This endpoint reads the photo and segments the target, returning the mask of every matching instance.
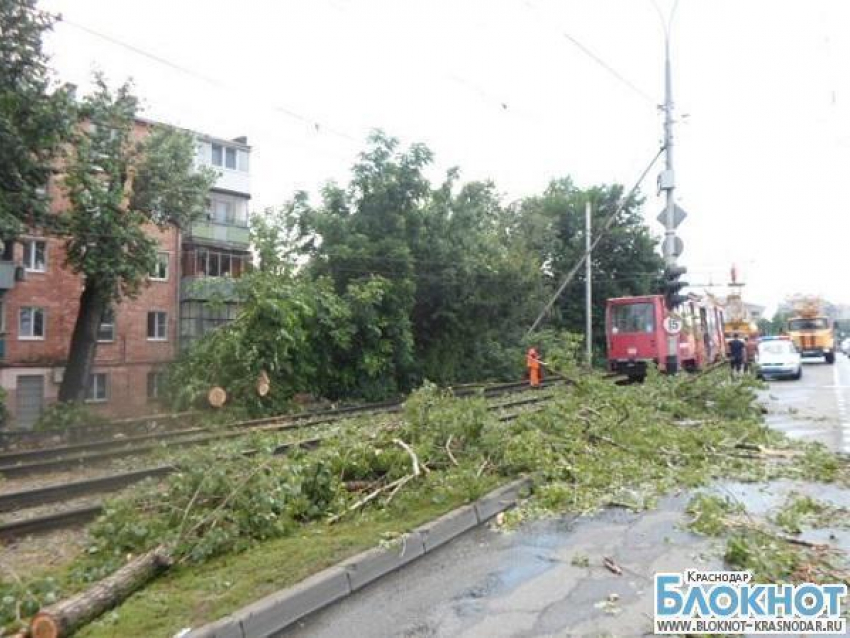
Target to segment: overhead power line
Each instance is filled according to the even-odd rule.
[[[228,91],[235,91],[240,89],[228,83],[172,61],[164,57],[69,19],[63,16],[57,16],[57,23],[66,25],[120,47],[188,76],[195,78],[218,88],[222,88]],[[326,132],[346,140],[359,144],[361,140],[347,133],[333,128],[324,124],[315,118],[311,118],[286,107],[271,103],[270,108],[291,118],[309,126],[319,133]]]
[[[560,35],[577,48],[598,65],[640,97],[655,107],[658,107],[658,101],[624,76],[588,47],[567,31],[559,29]],[[540,12],[529,0],[524,0],[523,5],[532,12]],[[550,21],[545,21],[547,26],[551,26]]]
[[[626,196],[622,198],[619,205],[605,220],[600,231],[596,233],[594,240],[589,249],[585,251],[573,267],[567,274],[562,283],[540,313],[526,334],[531,334],[538,326],[586,260],[590,258],[593,250],[607,233],[613,222],[630,200],[665,149],[661,147],[647,166]]]

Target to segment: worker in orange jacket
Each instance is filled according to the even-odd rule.
[[[542,377],[541,372],[541,362],[537,351],[534,347],[530,347],[527,352],[526,362],[528,373],[529,382],[531,387],[535,387],[539,386]]]

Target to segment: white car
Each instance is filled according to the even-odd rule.
[[[840,347],[841,351],[850,358],[850,338],[846,338],[841,342]]]
[[[757,350],[756,357],[758,376],[763,379],[780,378],[791,378],[796,380],[802,378],[802,362],[801,355],[789,337],[767,337],[760,339]]]

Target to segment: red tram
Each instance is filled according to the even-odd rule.
[[[648,365],[653,365],[665,372],[668,353],[668,328],[673,334],[678,331],[677,342],[680,366],[684,370],[699,370],[725,358],[724,316],[722,307],[710,297],[703,298],[692,295],[672,313],[665,308],[665,298],[661,294],[608,299],[606,311],[606,326],[608,366],[610,371],[634,377],[644,377]]]

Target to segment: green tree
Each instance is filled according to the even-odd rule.
[[[36,8],[36,0],[0,0],[0,236],[5,240],[17,237],[25,224],[39,224],[48,208],[46,187],[73,122],[73,95],[69,87],[57,87],[48,66],[48,59],[42,48],[42,37],[52,26],[54,18]]]
[[[122,299],[136,297],[155,265],[158,241],[149,233],[154,228],[164,229],[172,225],[184,226],[203,212],[208,191],[216,175],[210,170],[196,171],[194,167],[195,141],[192,133],[156,125],[149,134],[139,139],[135,127],[138,102],[127,83],[112,93],[101,77],[96,77],[96,91],[80,104],[81,121],[73,135],[73,151],[68,160],[63,184],[69,200],[69,209],[57,217],[54,231],[66,238],[67,264],[83,278],[83,287],[65,374],[59,395],[60,402],[83,400],[96,350],[96,333],[105,309]]]
[[[411,246],[422,230],[424,208],[430,194],[430,184],[423,172],[432,160],[432,153],[424,145],[414,145],[404,152],[398,151],[399,141],[378,131],[369,137],[369,146],[353,169],[351,182],[346,190],[332,183],[323,188],[321,207],[301,211],[298,223],[302,245],[310,258],[309,271],[313,276],[330,276],[338,295],[345,295],[352,284],[360,286],[378,276],[382,281],[381,307],[382,315],[379,338],[386,343],[391,365],[384,368],[387,395],[411,388],[416,378],[413,329],[410,316],[416,300],[415,261]]]
[[[298,221],[301,214],[310,211],[307,193],[300,191],[280,209],[268,208],[261,214],[251,215],[251,244],[257,256],[258,266],[261,271],[285,275],[294,273],[298,266],[299,256],[305,248],[300,243]]]
[[[416,301],[412,317],[418,360],[423,377],[442,383],[479,380],[485,377],[515,377],[522,357],[516,349],[523,334],[544,297],[544,281],[540,276],[539,257],[514,241],[506,225],[506,214],[494,185],[489,182],[472,182],[457,187],[458,171],[452,170],[441,187],[433,191],[424,213],[423,229],[412,247],[416,261]]]
[[[552,181],[541,196],[528,198],[522,202],[515,223],[515,230],[540,257],[544,276],[554,291],[585,250],[585,204],[590,200],[592,207],[592,228],[599,232],[604,222],[617,208],[623,195],[622,185],[602,185],[583,190],[576,187],[569,177]],[[605,345],[604,313],[607,299],[616,297],[658,293],[657,287],[663,268],[663,261],[655,251],[656,243],[640,213],[641,199],[635,196],[628,201],[594,251],[592,258],[594,342],[597,352],[603,352]],[[582,269],[561,295],[553,311],[552,325],[571,332],[584,333],[584,297],[585,277]]]

